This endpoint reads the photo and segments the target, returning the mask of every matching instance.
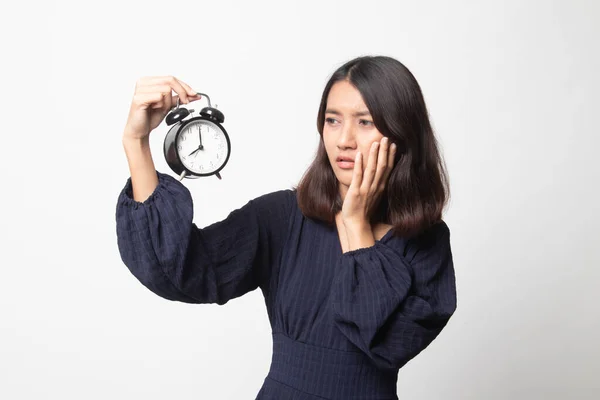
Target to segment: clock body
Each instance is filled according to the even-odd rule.
[[[168,165],[177,175],[183,175],[187,178],[196,178],[216,175],[220,178],[219,172],[224,168],[228,161],[231,151],[231,145],[229,137],[225,129],[216,119],[209,116],[198,116],[188,120],[176,122],[168,131],[164,142],[164,155]]]

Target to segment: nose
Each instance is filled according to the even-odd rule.
[[[342,150],[350,148],[355,148],[356,146],[354,129],[351,123],[345,122],[340,130],[340,133],[338,137],[337,143],[337,147]]]

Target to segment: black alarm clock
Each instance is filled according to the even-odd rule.
[[[168,165],[179,177],[180,182],[184,177],[192,179],[214,175],[221,180],[220,171],[224,168],[229,159],[231,151],[231,145],[229,137],[223,125],[224,121],[224,114],[218,110],[216,105],[212,108],[209,96],[203,93],[196,93],[206,98],[208,102],[208,106],[201,109],[198,116],[191,116],[194,111],[180,106],[178,97],[176,106],[165,118],[167,126],[173,125],[167,132],[164,143],[164,155]]]

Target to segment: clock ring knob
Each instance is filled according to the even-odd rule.
[[[168,114],[165,120],[166,124],[166,125],[170,126],[182,120],[187,117],[190,113],[189,109],[183,108],[177,108],[177,109]]]

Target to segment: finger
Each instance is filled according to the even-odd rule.
[[[169,85],[145,85],[141,86],[137,89],[137,93],[160,93],[162,97],[160,101],[153,103],[150,108],[155,109],[163,108],[168,109],[171,107],[171,94],[172,90]]]
[[[142,77],[137,81],[140,86],[161,84],[171,79],[175,79],[183,87],[184,87],[189,95],[197,95],[197,92],[192,89],[188,84],[183,81],[178,79],[173,76],[149,76],[145,77]]]
[[[178,95],[171,95],[173,89],[168,85],[158,85],[154,86],[148,86],[140,88],[139,93],[161,93],[162,98],[159,102],[155,103],[150,107],[153,109],[158,109],[162,108],[168,111],[172,110],[175,106],[179,97]]]
[[[351,183],[349,189],[358,189],[360,186],[362,182],[363,173],[362,172],[362,154],[359,152],[356,153],[353,172]]]
[[[388,157],[387,164],[386,173],[385,173],[383,178],[386,183],[394,167],[394,163],[397,146],[395,143],[391,143],[389,147]]]
[[[153,92],[151,93],[136,93],[133,97],[132,107],[134,106],[142,109],[153,108],[160,108],[152,106],[161,102],[163,97],[161,93],[157,92]]]
[[[178,95],[163,95],[161,102],[160,101],[161,106],[154,107],[154,106],[151,108],[162,108],[165,110],[170,111],[175,108],[177,103],[178,97]]]
[[[361,186],[365,191],[369,191],[375,175],[375,171],[377,164],[377,157],[379,149],[379,142],[373,142],[370,149],[367,165],[364,172],[362,186]]]
[[[190,102],[189,97],[190,95],[177,78],[173,77],[168,77],[167,82],[179,96],[182,102],[186,103],[186,104]]]
[[[202,96],[195,91],[187,84],[180,80],[179,81],[184,88],[186,89],[190,96],[188,97],[196,99],[200,99]]]
[[[197,100],[201,98],[201,96],[186,83],[176,78],[175,78],[181,85],[186,91],[188,95],[188,100]]]
[[[158,84],[138,86],[137,93],[143,93],[160,92],[164,94],[166,93],[170,93],[172,90],[171,86],[167,84],[163,83],[156,83]]]
[[[386,171],[388,161],[389,145],[389,141],[387,137],[381,139],[379,151],[377,158],[377,166],[375,176],[371,188],[373,190],[377,190],[378,186],[382,183],[382,179]]]
[[[174,109],[177,105],[177,101],[178,101],[179,97],[178,95],[174,95],[170,97],[171,99],[168,105],[168,108],[166,109],[170,110]]]
[[[160,76],[156,77],[144,77],[139,80],[138,85],[142,88],[147,86],[160,85],[168,85],[174,91],[178,94],[182,102],[187,104],[189,101],[188,96],[191,96],[196,93],[192,90],[186,89],[178,79],[173,76]]]

